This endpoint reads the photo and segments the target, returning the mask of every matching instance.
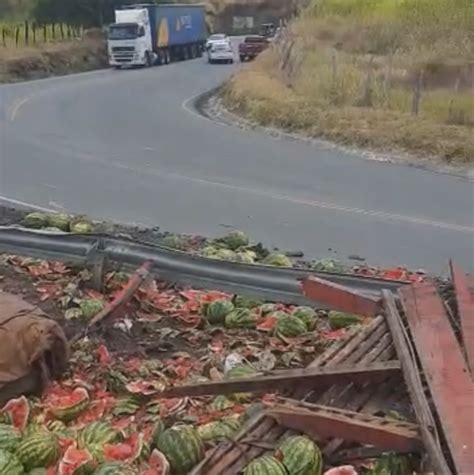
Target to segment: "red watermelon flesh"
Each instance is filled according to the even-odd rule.
[[[59,410],[68,408],[76,405],[81,402],[89,399],[89,394],[85,388],[75,388],[69,395],[65,395],[57,398],[53,403],[53,408]]]
[[[170,471],[170,465],[167,459],[164,454],[157,449],[154,449],[150,457],[149,461],[150,469],[152,469],[156,475],[168,475]]]
[[[132,462],[139,457],[143,447],[143,438],[142,434],[134,433],[122,443],[114,444],[105,444],[103,448],[103,453],[105,460],[110,461]]]
[[[30,407],[27,399],[23,395],[19,398],[9,400],[5,405],[1,411],[8,414],[10,420],[13,426],[21,431],[23,431],[26,427],[29,419],[30,411]]]
[[[331,469],[327,471],[326,471],[324,475],[358,475],[353,466],[347,465]]]
[[[70,446],[66,451],[62,459],[59,464],[58,471],[58,475],[74,475],[78,469],[91,462],[93,459],[92,455],[86,450],[79,450],[74,446]]]

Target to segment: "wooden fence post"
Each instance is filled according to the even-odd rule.
[[[60,29],[61,39],[64,40],[65,38],[64,30],[63,25],[63,23],[60,23]]]
[[[25,30],[25,35],[24,35],[26,47],[27,46],[29,45],[29,24],[28,20],[25,20],[24,24]]]
[[[2,28],[2,43],[5,48],[7,46],[6,37],[7,36],[6,33],[6,29],[4,28]]]
[[[15,32],[15,42],[17,48],[19,46],[20,30],[20,29],[17,25]]]
[[[52,23],[51,27],[52,29],[52,36],[53,42],[56,38],[55,23]]]
[[[32,32],[33,44],[36,45],[36,32],[37,26],[35,21],[32,25]]]
[[[47,26],[45,23],[43,26],[43,38],[45,44],[47,41]]]
[[[424,69],[419,72],[418,78],[415,84],[412,105],[412,111],[411,111],[413,115],[418,116],[419,112],[419,108],[423,83],[424,73]]]

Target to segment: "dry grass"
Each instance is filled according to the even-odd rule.
[[[293,24],[284,39],[234,78],[225,90],[225,100],[228,106],[238,109],[256,121],[350,144],[387,149],[397,149],[440,158],[448,161],[470,163],[474,162],[473,41],[472,28],[474,22],[466,0],[421,0],[410,3],[406,0],[319,0]],[[414,112],[414,99],[418,94],[418,114]],[[430,6],[429,15],[424,8]]]
[[[107,55],[104,42],[97,38],[86,38],[82,40],[44,45],[39,47],[7,48],[1,49],[0,62],[0,82],[14,82],[24,80],[42,78],[57,75],[63,75],[101,68],[107,66]]]

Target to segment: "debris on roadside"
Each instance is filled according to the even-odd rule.
[[[268,472],[282,475],[305,474],[412,474],[426,468],[426,458],[436,474],[462,472],[469,462],[472,437],[466,424],[447,402],[453,390],[457,407],[464,407],[472,393],[472,381],[459,373],[469,374],[463,351],[470,358],[468,313],[472,311],[472,296],[458,268],[454,267],[456,297],[462,296],[461,304],[449,311],[463,324],[461,342],[450,335],[451,324],[435,286],[429,281],[403,284],[397,294],[386,290],[377,298],[313,276],[303,280],[301,292],[314,301],[331,303],[332,311],[268,301],[214,290],[195,290],[155,278],[159,271],[146,262],[131,275],[110,264],[101,274],[104,280],[98,291],[91,271],[57,262],[3,254],[0,258],[0,298],[12,294],[51,314],[49,322],[66,335],[72,348],[66,372],[49,372],[51,380],[36,397],[17,394],[7,397],[0,413],[0,434],[8,432],[8,445],[0,435],[0,466],[14,467],[20,475],[42,467],[48,474],[117,473],[144,475],[232,475]],[[444,344],[439,353],[450,361],[452,373],[449,385],[439,362],[419,343],[431,325],[443,325]],[[251,244],[247,237],[237,232],[224,241],[231,247]],[[402,339],[398,331],[403,319],[405,335]],[[421,378],[427,378],[428,386],[421,384]]]

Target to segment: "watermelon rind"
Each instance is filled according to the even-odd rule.
[[[4,424],[0,424],[0,449],[13,452],[21,439],[21,434],[19,430],[10,425]]]
[[[31,410],[30,404],[28,400],[25,396],[21,396],[15,399],[11,399],[2,407],[2,412],[5,416],[5,422],[9,423],[21,431],[23,431],[26,427],[30,418],[30,414]]]
[[[234,406],[234,402],[233,402],[225,396],[223,395],[217,395],[210,405],[210,408],[215,411],[223,411],[230,408]]]
[[[296,475],[321,475],[323,467],[322,457],[321,452],[316,444],[311,440],[304,436],[290,436],[281,443],[278,448],[278,452],[282,457],[282,462],[290,473]]]
[[[245,308],[237,308],[232,311],[226,315],[225,320],[225,327],[230,329],[243,328],[255,328],[257,321],[257,315],[249,309]]]
[[[260,457],[255,459],[247,465],[242,475],[288,475],[290,474],[282,463],[274,457],[266,455]]]
[[[263,300],[245,296],[241,295],[235,295],[232,300],[232,302],[236,308],[242,308],[253,309],[260,306],[264,304]]]
[[[306,306],[301,306],[293,308],[292,315],[300,319],[304,322],[306,326],[308,331],[313,331],[316,325],[317,321],[317,315],[314,309],[310,307]]]
[[[56,462],[59,456],[59,446],[57,438],[54,434],[44,431],[40,431],[23,438],[16,448],[16,454],[24,466],[27,471],[38,467],[47,467]]]
[[[300,319],[292,315],[285,315],[278,319],[275,326],[274,331],[277,336],[290,337],[296,337],[302,335],[307,332],[307,328],[305,323]]]
[[[116,430],[107,422],[97,421],[89,424],[82,429],[77,436],[78,448],[87,448],[90,446],[117,442],[121,439],[120,433]]]
[[[16,455],[4,450],[0,450],[0,475],[24,475],[24,468],[21,462]]]
[[[81,399],[67,406],[53,407],[50,408],[52,414],[58,419],[64,422],[68,422],[78,417],[82,412],[88,408],[90,401],[89,394],[85,388],[76,388],[73,393],[81,395]]]
[[[230,300],[220,299],[210,303],[206,308],[206,316],[209,323],[214,324],[223,324],[227,315],[234,310],[234,305]]]
[[[120,462],[108,462],[102,464],[94,471],[92,475],[136,475],[137,472],[131,467]]]
[[[163,453],[170,464],[173,475],[186,475],[204,456],[204,445],[202,440],[198,433],[193,427],[186,425],[176,425],[166,430],[158,437],[157,448]]]

